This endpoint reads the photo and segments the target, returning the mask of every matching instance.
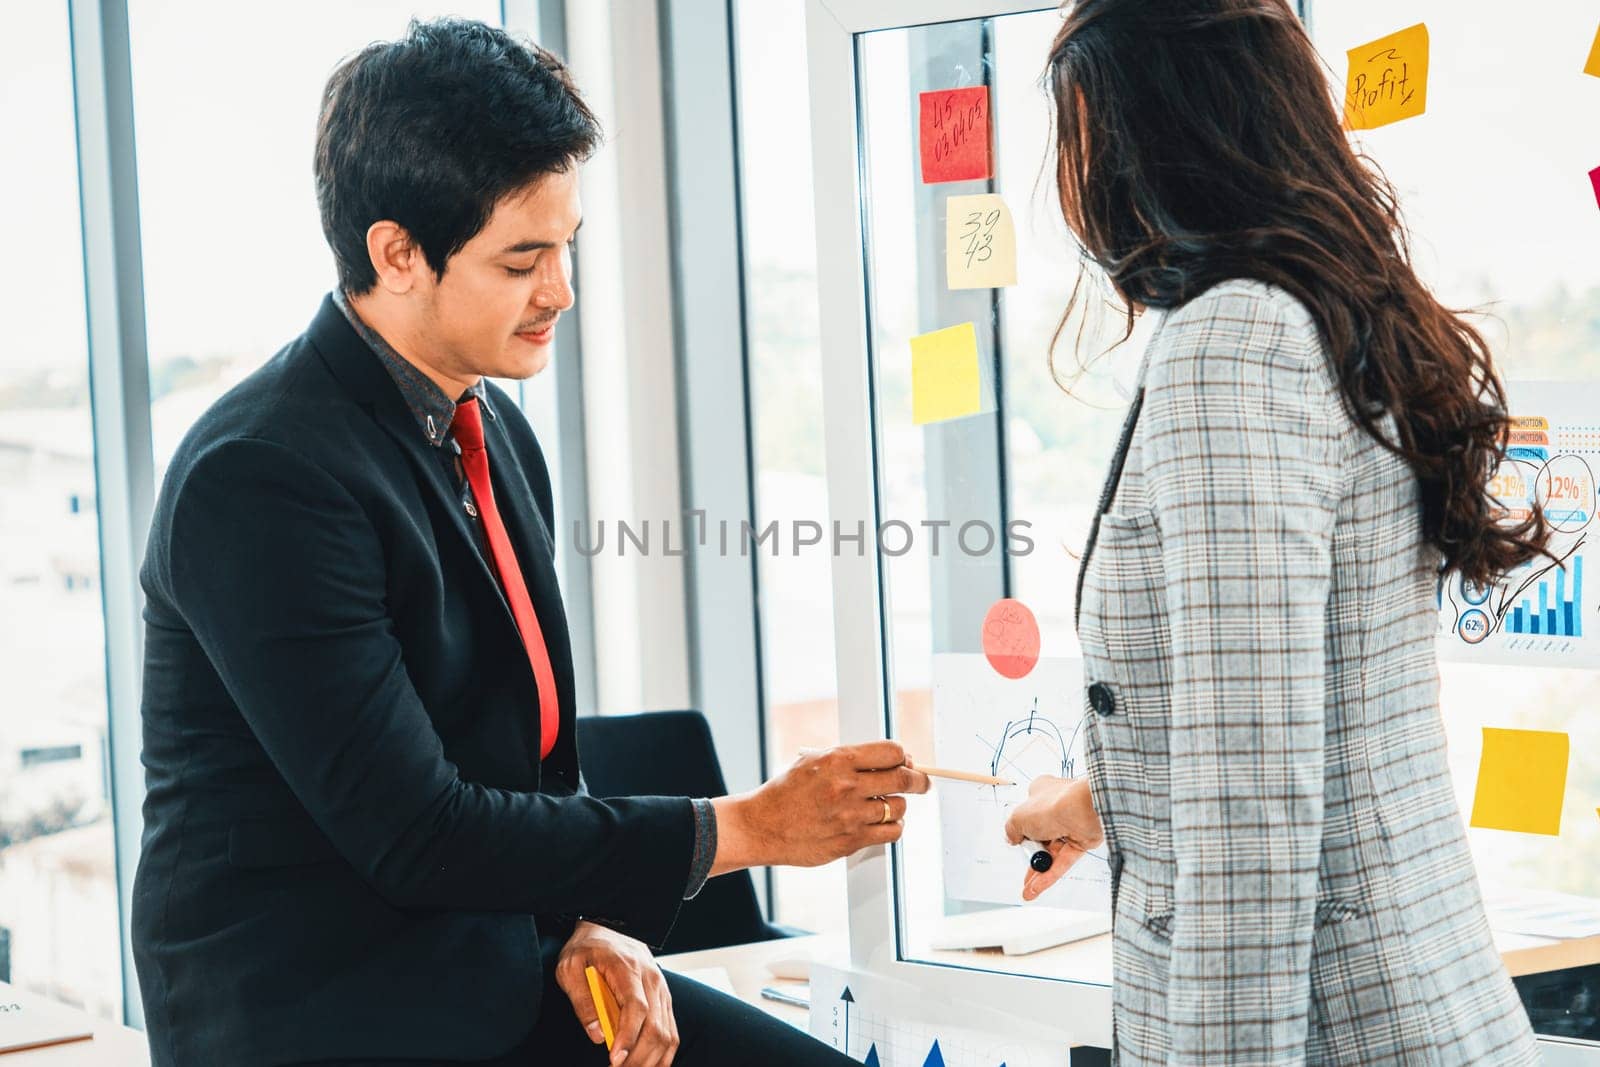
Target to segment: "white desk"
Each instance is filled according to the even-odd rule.
[[[660,957],[659,961],[664,968],[678,970],[721,968],[726,970],[736,993],[743,1000],[760,1008],[773,1016],[805,1029],[809,1020],[806,1009],[780,1003],[760,997],[760,988],[770,986],[805,997],[808,983],[775,979],[767,968],[769,964],[780,960],[801,959],[842,967],[848,966],[849,956],[847,940],[837,935],[813,935]]]
[[[843,967],[848,965],[848,946],[843,936],[819,935],[662,957],[662,964],[675,969],[724,968],[740,998],[802,1029],[807,1025],[807,1010],[760,998],[760,989],[767,985],[805,995],[806,983],[775,979],[767,966],[778,960],[802,959]],[[147,1067],[150,1053],[142,1032],[62,1006],[58,1009],[81,1020],[94,1031],[93,1039],[0,1055],[0,1067]],[[996,952],[929,952],[924,957],[930,961],[1055,976],[1074,975],[1080,978],[1103,971],[1109,981],[1110,939],[1107,935],[1027,956],[1007,958]],[[1600,937],[1563,941],[1496,933],[1496,941],[1512,975],[1518,976],[1600,962]],[[0,982],[0,1000],[43,1003],[39,996]]]
[[[770,962],[800,958],[839,967],[848,967],[849,954],[846,939],[837,935],[818,935],[661,957],[662,965],[671,969],[688,970],[720,967],[727,971],[737,996],[778,1018],[803,1028],[807,1025],[807,1010],[760,998],[760,988],[770,986],[805,996],[806,983],[775,979],[767,968]],[[1110,982],[1110,934],[1024,956],[1006,957],[996,951],[929,951],[919,958],[932,962],[1058,978]],[[1495,941],[1512,976],[1521,976],[1583,965],[1600,964],[1600,936],[1563,941],[1496,932]]]
[[[0,1002],[14,1002],[30,1005],[48,1006],[54,1013],[64,1015],[93,1030],[93,1038],[9,1053],[0,1053],[0,1067],[133,1067],[149,1067],[150,1057],[144,1033],[48,1000],[0,981]]]

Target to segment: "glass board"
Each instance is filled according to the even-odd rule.
[[[995,773],[1023,783],[1037,773],[1081,773],[1075,738],[1084,710],[1071,613],[1078,560],[1142,347],[1142,336],[1115,347],[1125,323],[1115,303],[1096,290],[1081,321],[1059,322],[1081,269],[1054,195],[1050,99],[1039,81],[1059,17],[1054,7],[1034,12],[859,33],[855,40],[872,441],[877,512],[884,697],[889,729],[920,762]],[[1397,184],[1420,274],[1451,307],[1473,309],[1512,388],[1512,406],[1542,394],[1518,382],[1547,379],[1600,408],[1600,206],[1588,172],[1600,166],[1600,142],[1577,132],[1600,128],[1600,79],[1582,72],[1600,17],[1589,2],[1561,0],[1512,11],[1486,0],[1406,0],[1385,4],[1319,1],[1308,11],[1314,39],[1336,85],[1344,85],[1348,50],[1419,22],[1429,25],[1432,63],[1426,113],[1353,137]],[[1470,835],[1493,918],[1556,890],[1583,901],[1600,893],[1600,671],[1484,659],[1441,626],[1441,702],[1464,819],[1472,815],[1487,729],[1559,731],[1570,739],[1563,809],[1555,835],[1475,827]],[[1094,984],[1110,982],[1109,946],[1103,936],[1040,954],[956,953],[940,947],[977,912],[1018,904],[1029,853],[997,842],[1008,798],[1000,788],[943,784],[914,804],[892,867],[896,959]],[[1037,623],[1039,666],[1013,679],[984,650],[985,619],[1005,597],[1026,603]],[[1570,999],[1533,1016],[1540,1032],[1584,1039],[1600,1036],[1600,1015],[1569,1011]],[[1093,911],[1103,891],[1104,862],[1091,858],[1051,904]],[[1600,574],[1562,594],[1600,637]],[[986,104],[992,152],[973,157],[978,102]],[[1600,1003],[1600,969],[1562,995]],[[1014,234],[1015,281],[1005,261],[1005,215]],[[1600,427],[1589,447],[1600,470]]]

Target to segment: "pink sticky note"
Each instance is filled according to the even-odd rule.
[[[922,181],[929,184],[955,181],[988,179],[992,173],[990,135],[989,94],[987,85],[920,93],[920,149]]]
[[[1596,195],[1597,203],[1600,203],[1600,166],[1588,173]]]
[[[991,666],[1002,676],[1012,679],[1020,679],[1032,671],[1040,658],[1041,636],[1035,616],[1027,606],[1018,600],[1007,598],[995,603],[988,611],[983,624],[981,640],[983,650]]]

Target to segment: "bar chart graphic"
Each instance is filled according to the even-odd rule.
[[[1570,563],[1571,578],[1569,591],[1567,568],[1560,567],[1553,569],[1552,576],[1536,582],[1536,592],[1532,591],[1506,613],[1504,624],[1507,633],[1575,638],[1583,636],[1582,594],[1584,557],[1578,554]]]
[[[1600,669],[1600,602],[1589,562],[1592,537],[1600,536],[1600,383],[1585,381],[1507,382],[1510,413],[1503,458],[1486,485],[1497,519],[1511,526],[1542,514],[1548,537],[1542,553],[1481,585],[1465,582],[1458,575],[1441,573],[1438,588],[1440,658],[1482,663]]]

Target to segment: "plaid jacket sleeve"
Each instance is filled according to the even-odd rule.
[[[1171,817],[1175,874],[1170,983],[1171,1062],[1187,1066],[1303,1063],[1308,1032],[1309,970],[1324,795],[1324,634],[1345,422],[1314,326],[1302,306],[1281,291],[1249,283],[1221,286],[1172,314],[1148,368],[1143,423],[1146,488],[1160,535],[1172,646]]]

